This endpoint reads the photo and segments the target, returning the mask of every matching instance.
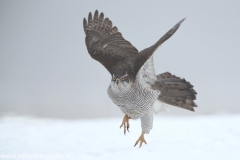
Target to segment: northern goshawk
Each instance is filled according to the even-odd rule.
[[[159,46],[174,34],[185,19],[183,19],[174,26],[153,45],[139,52],[130,42],[124,39],[122,35],[115,26],[113,27],[111,22],[108,18],[104,18],[104,14],[100,13],[96,10],[93,17],[89,12],[88,21],[84,18],[83,25],[86,36],[85,40],[88,52],[92,58],[100,62],[109,72],[112,78],[109,86],[107,92],[112,101],[116,104],[125,115],[120,128],[124,125],[124,135],[129,128],[129,119],[141,119],[142,132],[139,138],[134,145],[135,146],[140,142],[139,148],[141,147],[143,142],[147,143],[144,137],[144,133],[148,134],[152,128],[153,124],[153,112],[156,107],[161,107],[162,103],[163,103],[193,111],[197,105],[194,102],[197,94],[192,85],[184,79],[175,76],[168,72],[156,75],[153,60],[153,54]]]

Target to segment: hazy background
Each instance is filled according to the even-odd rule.
[[[189,115],[223,113],[240,113],[239,89],[240,73],[240,23],[239,19],[240,11],[240,1],[236,0],[223,1],[215,0],[211,1],[207,0],[195,1],[190,0],[174,1],[162,0],[146,1],[93,1],[89,0],[83,1],[68,0],[64,1],[23,1],[0,0],[0,114],[11,113],[63,118],[88,118],[122,116],[121,111],[112,103],[107,94],[107,88],[110,82],[111,76],[102,65],[90,57],[85,46],[85,36],[82,23],[84,17],[87,17],[89,12],[93,12],[97,9],[110,19],[123,35],[125,39],[129,40],[139,51],[153,44],[167,31],[180,20],[185,17],[187,18],[175,35],[161,46],[157,51],[154,58],[156,72],[160,73],[168,71],[189,81],[194,85],[198,94],[196,102],[199,106],[194,113],[179,108],[171,107],[171,112],[164,113],[164,115]]]

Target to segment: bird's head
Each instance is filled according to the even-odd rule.
[[[121,87],[128,85],[126,84],[130,84],[130,82],[131,72],[124,70],[117,70],[113,73],[112,78],[112,82],[114,85],[123,88]]]

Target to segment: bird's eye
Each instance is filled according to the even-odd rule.
[[[126,80],[125,79],[125,77],[121,77],[122,81]]]
[[[114,82],[116,79],[116,77],[113,77]]]

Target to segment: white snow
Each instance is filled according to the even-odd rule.
[[[0,118],[0,156],[10,155],[29,154],[27,155],[37,154],[48,155],[50,154],[67,155],[71,157],[68,159],[85,160],[91,159],[106,160],[124,160],[145,159],[153,160],[157,159],[166,160],[186,160],[190,159],[199,160],[240,160],[240,115],[220,115],[208,116],[186,117],[170,117],[161,116],[155,116],[153,129],[151,130],[150,134],[145,136],[145,140],[149,143],[141,148],[133,147],[141,132],[140,121],[136,121],[130,120],[130,132],[124,136],[123,129],[119,128],[122,118],[83,120],[70,120],[48,119],[40,118],[7,116]],[[25,160],[30,158],[21,158]]]

